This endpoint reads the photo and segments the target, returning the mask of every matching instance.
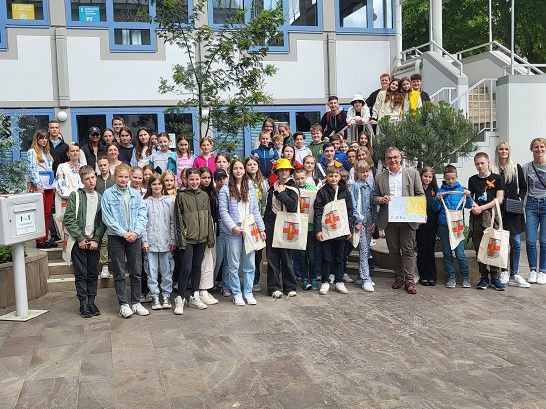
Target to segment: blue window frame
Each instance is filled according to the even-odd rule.
[[[65,0],[67,27],[109,29],[110,52],[156,52],[156,45],[155,24],[149,22],[140,14],[143,10],[151,16],[155,15],[155,5],[153,1],[147,0]]]
[[[284,23],[279,29],[283,34],[283,41],[277,44],[269,44],[269,51],[272,53],[285,53],[289,52],[289,44],[288,37],[290,32],[322,32],[322,0],[282,0],[286,18]],[[260,12],[264,9],[272,9],[275,5],[277,0],[208,0],[209,20],[210,26],[214,29],[220,28],[226,21],[230,17],[234,16],[236,11],[246,9],[245,17],[245,21],[249,21],[254,15]]]
[[[12,130],[11,136],[21,141],[21,149],[14,148],[8,160],[16,161],[17,160],[26,159],[27,152],[31,145],[34,132],[38,129],[43,129],[47,130],[48,122],[54,118],[54,109],[35,109],[13,110],[6,109],[1,111],[1,114],[4,115],[5,120],[9,121],[9,126]]]
[[[374,35],[395,34],[394,21],[394,0],[336,0],[336,29],[338,33],[364,33]]]
[[[23,1],[11,0],[0,0],[0,50],[7,50],[7,28],[12,27],[24,26],[29,27],[49,27],[49,0],[27,0]]]

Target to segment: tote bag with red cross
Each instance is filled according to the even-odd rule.
[[[451,250],[454,250],[459,244],[459,243],[465,239],[464,234],[464,212],[463,208],[465,200],[465,196],[463,194],[455,209],[453,210],[448,209],[443,198],[441,200],[445,210],[446,220],[448,228],[450,245]]]
[[[308,214],[301,212],[299,196],[298,197],[298,203],[296,213],[287,212],[284,208],[281,212],[277,213],[274,230],[272,243],[272,247],[277,248],[283,248],[295,250],[305,250],[307,246],[308,228]],[[298,192],[296,189],[286,186],[286,188]]]
[[[338,187],[336,187],[335,196],[333,201],[326,204],[323,209],[322,221],[322,233],[324,240],[329,240],[348,235],[350,234],[349,222],[348,217],[346,201],[343,199],[339,200],[337,199],[338,193]]]
[[[484,231],[480,245],[477,258],[479,262],[491,266],[499,267],[503,269],[508,269],[509,248],[509,232],[503,229],[500,207],[496,198],[495,201],[495,207],[492,208],[491,224]],[[495,217],[498,217],[498,223],[499,229],[494,228]]]
[[[254,215],[249,211],[249,203],[245,201],[245,212],[246,216],[242,219],[241,227],[243,230],[243,237],[245,248],[245,253],[249,254],[254,251],[259,251],[263,249],[266,245],[259,232],[255,219]]]

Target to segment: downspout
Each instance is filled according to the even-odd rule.
[[[395,21],[396,43],[396,48],[395,65],[396,71],[400,69],[402,62],[402,53],[403,49],[402,36],[402,0],[396,0],[395,7]]]

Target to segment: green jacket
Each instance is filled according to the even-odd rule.
[[[206,243],[209,248],[213,247],[215,243],[215,237],[211,212],[209,195],[199,189],[196,190],[182,190],[178,192],[175,202],[175,232],[178,247],[183,251],[186,247],[186,243],[193,244]]]
[[[65,212],[64,219],[65,227],[69,234],[78,242],[85,240],[84,233],[86,220],[87,204],[87,199],[85,191],[82,189],[77,189],[79,190],[70,194]],[[102,215],[100,195],[99,196],[97,211],[95,218],[94,228],[92,240],[97,242],[100,244],[106,228],[102,220]],[[79,202],[78,211],[76,215],[76,195],[79,195]]]

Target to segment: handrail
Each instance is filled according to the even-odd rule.
[[[423,53],[420,49],[427,46],[431,46],[431,45],[441,51],[443,56],[445,55],[452,59],[455,64],[458,65],[459,71],[462,76],[463,72],[463,65],[456,57],[451,54],[437,43],[432,40],[427,43],[402,51],[402,61],[406,61],[406,54],[410,53],[415,51],[418,55],[422,55]]]
[[[432,94],[431,93],[430,97],[434,97],[442,92],[447,90],[451,91],[452,90],[456,90],[456,87],[443,87],[441,88]]]
[[[526,63],[522,64],[518,64],[514,67],[516,68],[527,67],[529,68],[542,67],[546,68],[546,64],[535,64]],[[507,74],[507,68],[511,68],[511,65],[505,65],[507,66],[503,66],[503,71],[506,76]],[[542,75],[546,74],[544,72],[537,69],[541,75]]]
[[[511,55],[512,51],[500,43],[496,41],[492,41],[486,43],[463,50],[456,53],[457,59],[460,60],[463,58],[462,55],[467,52],[476,50],[484,47],[495,46],[506,54]],[[521,67],[523,65],[528,67],[528,74],[531,70],[538,74],[544,74],[544,72],[535,67],[541,66],[541,64],[529,64],[527,61],[516,54],[514,54],[514,58],[518,63],[517,67]]]
[[[458,101],[463,97],[467,95],[473,90],[478,87],[483,83],[487,81],[489,82],[493,81],[497,81],[497,79],[495,78],[483,78],[475,84],[467,89],[467,90],[450,102],[451,106],[452,105]]]

